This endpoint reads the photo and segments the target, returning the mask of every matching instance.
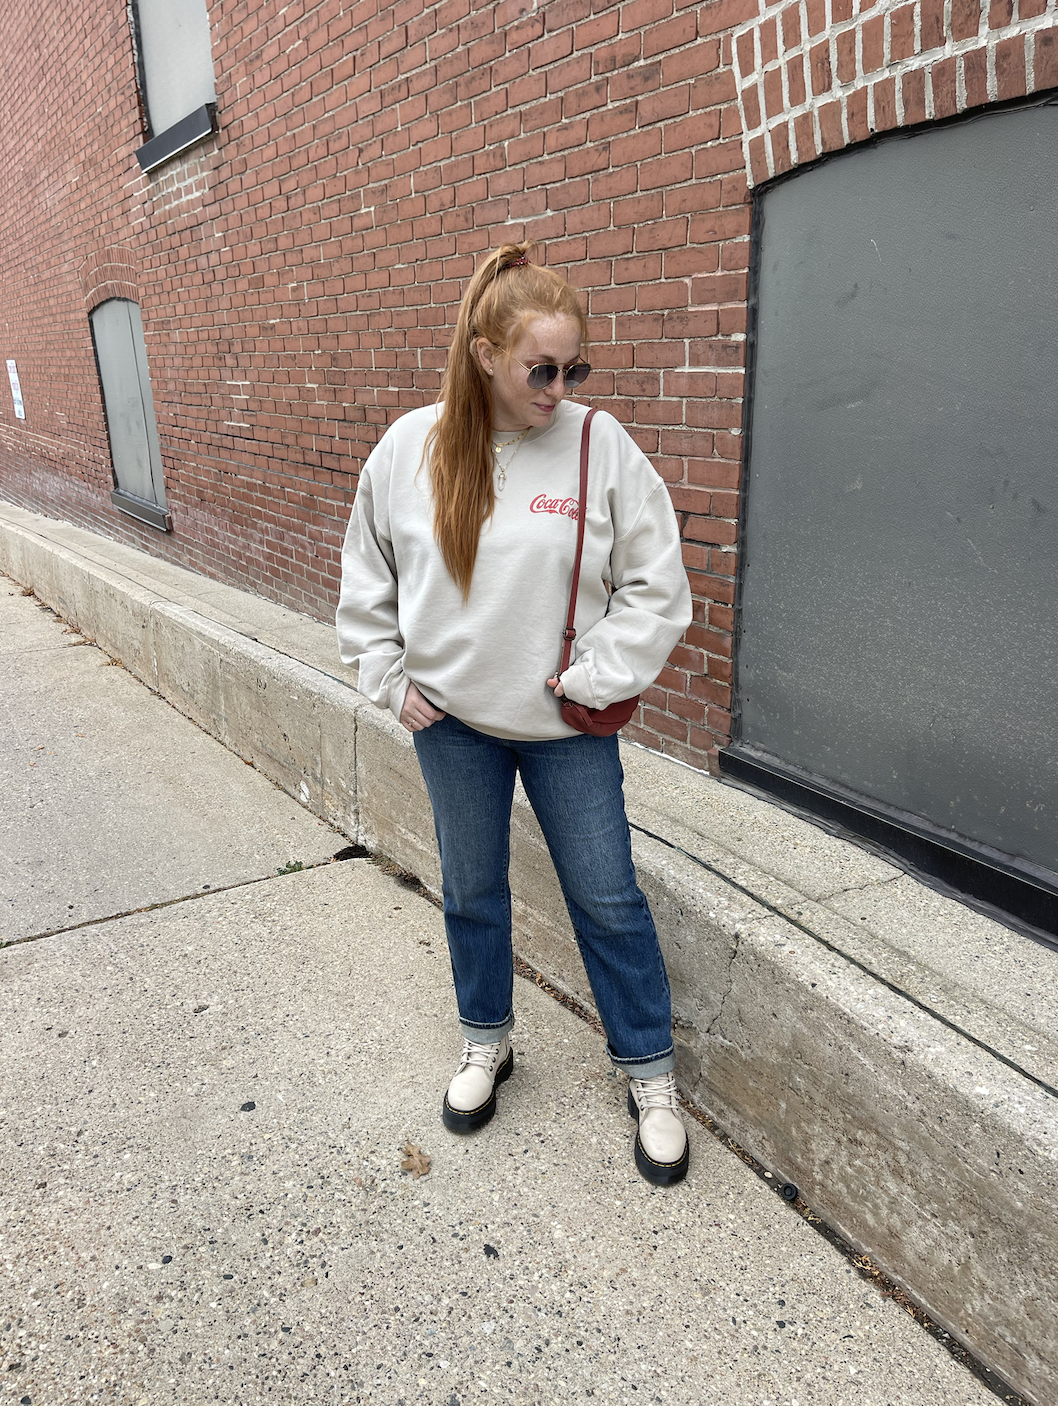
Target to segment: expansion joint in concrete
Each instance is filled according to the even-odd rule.
[[[920,890],[915,875],[892,874],[827,830],[756,798],[636,749],[629,756],[631,814],[657,814],[660,834],[637,825],[642,879],[656,905],[677,1007],[690,1021],[680,1036],[687,1068],[724,1127],[803,1188],[807,1203],[862,1251],[923,1303],[933,1319],[1029,1392],[1034,1403],[1057,1402],[1058,1342],[1046,1305],[1054,1268],[1037,1249],[1054,1241],[1058,1192],[1052,1146],[1058,1094],[1049,1054],[1016,1042],[1020,1027],[1049,1031],[1047,998],[1035,999],[1051,973],[1040,963],[1016,977],[1018,989],[1033,980],[1031,1021],[1007,1020],[1011,970],[1025,952],[1015,935],[983,929],[976,939],[983,955],[969,989],[980,994],[982,1040],[973,1034],[976,1007],[960,1000],[964,1029],[932,1006],[941,1002],[900,973],[946,973],[942,958],[964,940],[957,906]],[[360,698],[334,660],[333,630],[280,607],[71,527],[0,505],[0,563],[126,668],[320,819],[374,852],[385,873],[419,874],[427,892],[440,886],[429,804],[410,738],[394,719]],[[524,957],[554,991],[584,992],[583,975],[540,838],[530,825],[516,830],[511,882],[519,903]],[[891,969],[908,990],[887,979],[895,932],[933,948],[935,921],[946,944],[937,959]],[[859,928],[843,913],[862,881],[879,914],[878,931]],[[807,898],[838,884],[829,907]],[[968,943],[985,919],[966,917]],[[258,860],[219,882],[267,867]],[[777,1100],[793,1097],[797,1110],[777,1111]],[[172,885],[187,891],[198,869]],[[1038,1075],[1021,1066],[1032,1049]],[[746,841],[730,825],[751,825]]]
[[[0,951],[102,925],[119,920],[185,903],[212,897],[218,894],[251,887],[285,877],[291,873],[307,871],[350,859],[361,859],[369,857],[367,852],[360,853],[362,846],[348,846],[325,860],[306,864],[299,862],[275,873],[262,875],[232,884],[214,886],[132,909],[108,914],[65,926],[0,942]]]

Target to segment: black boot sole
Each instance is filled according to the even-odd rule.
[[[682,1155],[677,1161],[670,1163],[660,1163],[646,1155],[637,1130],[634,1146],[634,1156],[637,1169],[645,1179],[655,1185],[662,1186],[675,1184],[686,1177],[689,1165],[689,1140],[686,1144]],[[639,1109],[630,1088],[628,1094],[628,1112],[639,1125]]]
[[[447,1092],[443,1100],[442,1119],[445,1127],[454,1132],[464,1134],[475,1131],[490,1121],[496,1112],[495,1087],[508,1079],[513,1071],[513,1050],[509,1049],[506,1057],[497,1070],[492,1091],[486,1101],[476,1109],[465,1111],[452,1108],[448,1103]]]

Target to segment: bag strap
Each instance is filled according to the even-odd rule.
[[[572,644],[576,636],[574,621],[581,563],[587,500],[589,445],[590,424],[597,410],[593,408],[588,411],[583,424],[581,441],[579,499],[577,527],[577,539],[566,625],[562,635],[564,642],[560,667],[558,671],[560,676],[569,666]]]

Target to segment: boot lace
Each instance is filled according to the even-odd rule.
[[[471,1066],[480,1067],[487,1073],[491,1074],[497,1061],[502,1042],[487,1044],[476,1043],[468,1039],[464,1039],[458,1073]]]
[[[632,1079],[633,1094],[640,1109],[644,1113],[652,1109],[667,1109],[678,1115],[678,1096],[675,1082],[674,1073],[670,1072],[647,1079]]]

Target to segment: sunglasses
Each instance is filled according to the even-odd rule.
[[[528,372],[527,385],[530,390],[541,389],[551,384],[561,372],[566,386],[570,388],[576,387],[585,381],[591,370],[591,366],[586,362],[577,360],[561,368],[553,363],[540,363],[530,367],[521,362],[516,358],[512,358]]]

